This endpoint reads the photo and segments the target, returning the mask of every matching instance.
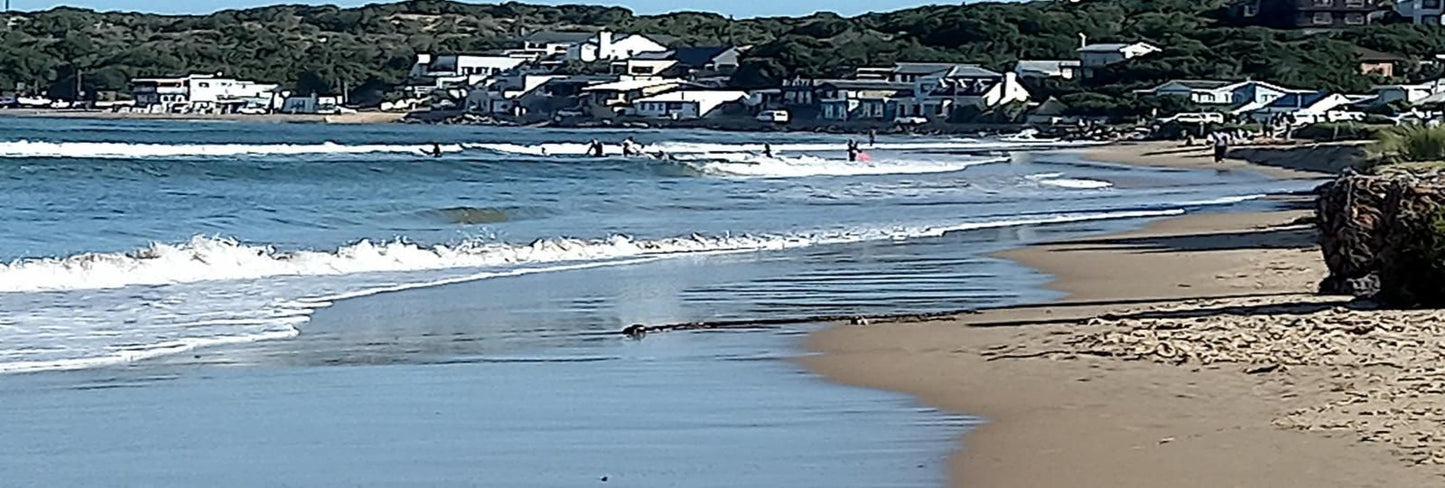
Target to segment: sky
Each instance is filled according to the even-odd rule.
[[[575,3],[624,6],[640,14],[653,14],[684,10],[716,12],[741,18],[763,16],[790,16],[805,15],[820,11],[831,11],[846,16],[852,16],[872,11],[887,11],[929,4],[958,3],[920,0],[672,0],[527,0],[527,3],[554,4]],[[12,8],[18,10],[43,10],[58,6],[67,6],[105,10],[139,11],[156,13],[179,14],[207,13],[219,10],[261,6],[280,3],[329,4],[344,6],[357,6],[378,1],[334,0],[326,1],[291,0],[287,1],[259,0],[83,0],[63,1],[41,0],[10,0]]]

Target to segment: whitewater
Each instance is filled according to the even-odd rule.
[[[682,263],[713,268],[740,281],[678,292],[678,297],[726,310],[754,310],[745,290],[758,287],[770,301],[795,296],[800,305],[748,314],[893,313],[965,308],[989,302],[989,268],[980,253],[1046,229],[1093,229],[1193,211],[1248,204],[1291,185],[1248,174],[1209,174],[1093,165],[1075,155],[1051,152],[1070,143],[1022,138],[945,139],[886,136],[865,149],[868,161],[846,161],[847,136],[644,131],[634,137],[658,158],[582,157],[588,139],[604,140],[615,153],[621,134],[490,128],[396,126],[360,130],[322,126],[248,126],[192,124],[185,133],[116,122],[99,141],[83,130],[56,132],[39,123],[0,130],[0,163],[11,175],[0,179],[0,272],[0,372],[16,373],[125,364],[192,351],[304,336],[310,317],[339,300],[366,300],[377,293],[415,293],[473,282],[508,283],[525,277],[562,288],[572,277]],[[957,284],[933,289],[935,278],[887,284],[883,277],[937,261],[957,262]],[[848,280],[799,281],[779,289],[770,284],[847,269]],[[867,264],[884,249],[898,261]],[[435,143],[445,153],[439,159],[424,155]]]

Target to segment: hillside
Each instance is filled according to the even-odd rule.
[[[823,13],[809,17],[732,20],[716,14],[687,13],[638,17],[626,9],[591,6],[476,5],[439,0],[417,0],[355,8],[275,6],[194,16],[106,13],[64,8],[44,12],[8,14],[0,32],[0,88],[46,87],[59,97],[71,93],[76,70],[81,70],[89,90],[123,90],[129,77],[184,72],[218,72],[310,90],[384,85],[401,81],[416,52],[476,51],[509,46],[522,34],[545,29],[599,29],[672,35],[689,44],[730,42],[755,45],[734,81],[741,86],[766,86],[794,76],[838,76],[859,65],[898,61],[967,61],[1006,71],[1016,59],[1070,59],[1082,33],[1092,42],[1147,40],[1165,48],[1164,53],[1118,65],[1085,86],[1069,84],[1044,88],[1044,94],[1068,95],[1075,104],[1107,104],[1131,89],[1173,78],[1250,78],[1299,87],[1359,91],[1383,80],[1357,74],[1353,47],[1358,46],[1424,59],[1445,51],[1445,29],[1410,25],[1378,25],[1325,34],[1225,26],[1217,13],[1226,0],[1087,0],[1079,3],[1046,1],[933,6],[845,18]],[[1436,67],[1405,72],[1406,78],[1423,79],[1441,74]]]

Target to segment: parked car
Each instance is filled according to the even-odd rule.
[[[790,113],[784,110],[769,110],[760,113],[756,118],[757,121],[779,124],[785,124],[790,122]]]
[[[894,122],[896,125],[922,125],[928,123],[928,118],[917,116],[910,116],[908,117],[897,117]]]
[[[1223,124],[1225,120],[1224,114],[1215,112],[1193,112],[1189,113],[1181,113],[1160,119],[1159,122],[1163,123],[1167,123],[1171,122],[1183,124],[1204,124],[1208,123]]]

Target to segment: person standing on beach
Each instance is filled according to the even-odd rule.
[[[1229,136],[1227,133],[1219,132],[1215,132],[1210,135],[1213,141],[1214,159],[1214,163],[1222,163],[1226,156],[1228,151],[1229,141]]]

